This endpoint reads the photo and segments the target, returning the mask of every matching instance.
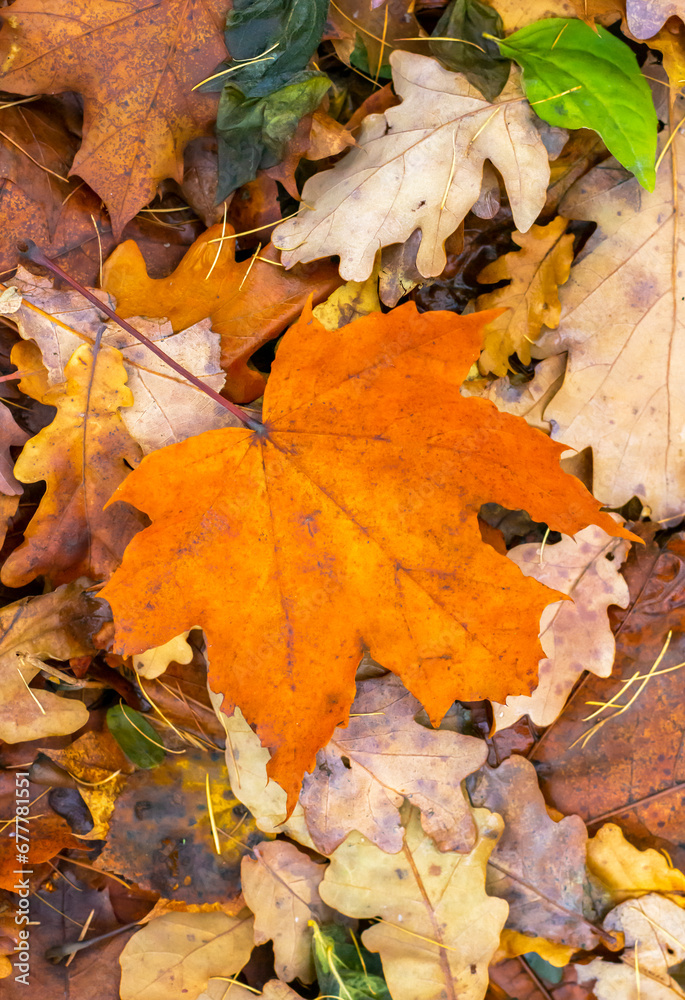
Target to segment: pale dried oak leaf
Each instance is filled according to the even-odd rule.
[[[379,115],[368,115],[362,126],[357,147],[345,155],[333,169],[317,174],[304,185],[302,199],[314,208],[277,227],[272,242],[283,250],[282,260],[286,267],[332,255],[340,255],[340,275],[346,280],[363,281],[369,276],[379,247],[405,242],[418,227],[423,235],[415,263],[424,278],[440,274],[447,263],[443,245],[479,198],[485,162],[489,160],[503,176],[518,231],[527,232],[544,205],[550,172],[547,153],[534,123],[534,113],[522,96],[514,73],[496,104],[488,103],[463,75],[447,71],[433,58],[395,50],[390,57],[395,89],[403,103]]]
[[[496,950],[508,910],[506,902],[485,894],[485,870],[488,859],[502,830],[502,817],[481,808],[472,812],[478,831],[478,840],[470,854],[440,853],[421,827],[418,810],[413,809],[407,814],[406,835],[401,853],[387,854],[355,832],[334,852],[319,891],[323,900],[340,912],[362,919],[380,917],[382,921],[362,932],[363,943],[370,951],[380,953],[387,985],[394,1000],[443,1000],[457,997],[461,1000],[482,1000],[488,985],[488,966]]]

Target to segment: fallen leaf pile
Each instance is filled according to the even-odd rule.
[[[0,940],[2,999],[139,1000],[665,1000],[685,996],[685,772],[681,705],[685,699],[685,439],[682,230],[685,7],[665,0],[420,0],[74,0],[9,0],[0,26]]]

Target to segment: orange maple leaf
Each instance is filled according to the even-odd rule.
[[[84,96],[84,138],[69,173],[81,176],[106,203],[117,240],[125,224],[155,195],[158,183],[167,177],[183,180],[183,149],[191,138],[209,133],[216,115],[217,97],[191,90],[227,56],[222,34],[227,0],[126,0],[71,0],[66,10],[63,0],[17,0],[0,36],[4,90],[27,95],[76,91]]]
[[[128,655],[165,642],[188,628],[201,625],[207,636],[210,686],[224,693],[223,711],[239,708],[272,753],[268,773],[287,790],[293,808],[303,775],[337,726],[346,722],[355,692],[355,673],[365,643],[374,658],[400,676],[437,724],[455,698],[504,700],[507,695],[529,692],[537,677],[539,619],[543,607],[561,596],[520,571],[481,539],[476,516],[486,500],[519,509],[569,535],[594,522],[613,535],[627,535],[577,480],[561,471],[557,460],[564,447],[483,399],[461,397],[460,386],[481,347],[483,327],[498,314],[490,311],[463,317],[446,312],[419,313],[412,302],[384,315],[377,312],[337,331],[327,331],[307,310],[281,341],[265,395],[264,428],[211,431],[148,455],[112,497],[145,510],[153,523],[129,544],[122,565],[101,593],[114,609],[117,651]]]

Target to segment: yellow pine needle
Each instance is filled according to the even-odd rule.
[[[16,667],[17,671],[27,691],[38,707],[40,711],[43,715],[46,715],[46,711],[40,702],[37,698],[35,694],[31,689],[27,681],[23,676],[19,667]]]
[[[94,867],[94,866],[84,862],[75,860],[74,858],[66,857],[57,853],[56,858],[77,866],[82,867],[114,880],[127,889],[130,888],[129,884],[124,880],[109,872]],[[43,902],[42,897],[39,897]]]
[[[187,750],[173,750],[168,748],[163,744],[156,741],[143,732],[140,728],[136,726],[132,719],[127,714],[123,702],[120,701],[120,705],[122,713],[131,726],[150,743],[162,749],[166,752],[173,754],[185,754]]]
[[[378,63],[374,79],[374,83],[378,84],[378,80],[381,71],[383,55],[386,44],[386,40],[388,20],[388,5],[386,2],[384,14],[384,23],[380,49],[378,59]]]
[[[198,746],[197,742],[189,738],[176,728],[162,712],[156,704],[143,685],[141,677],[136,667],[134,666],[137,681],[145,697],[150,703],[160,717],[179,737],[192,745]]]
[[[259,242],[256,253],[252,257],[248,267],[240,283],[238,291],[242,291],[242,289],[255,263],[258,258],[259,252],[263,246]]]
[[[545,546],[550,533],[550,529],[551,528],[547,527],[544,535],[542,541],[540,549],[539,558],[539,564],[542,565],[543,563],[543,555]]]
[[[484,49],[476,43],[465,39],[447,36],[432,36],[428,37],[424,36],[415,36],[413,37],[403,37],[401,41],[416,41],[431,42],[435,41],[454,42],[471,46],[486,54],[486,50]]]
[[[561,29],[555,39],[550,49],[553,50],[561,38],[563,34],[568,27],[569,22],[567,22]]]
[[[408,929],[399,924],[395,924],[382,918],[376,918],[378,923],[385,924],[408,935],[416,938],[437,947],[449,951],[456,952],[459,950],[452,947],[434,940],[426,936],[419,934]]]
[[[301,203],[300,207],[294,212],[280,219],[261,225],[250,230],[214,238],[208,242],[208,245],[214,243],[221,242],[232,239],[238,239],[246,235],[250,235],[254,233],[259,232],[279,224],[298,215],[301,207],[311,209],[312,206]]]
[[[546,98],[531,102],[531,106],[533,106],[550,101],[582,89],[582,85],[581,84],[564,91]]]
[[[583,749],[595,733],[605,724],[611,721],[629,709],[635,702],[651,679],[655,676],[655,672],[666,654],[672,637],[672,631],[669,632],[663,646],[654,663],[647,674],[642,676],[639,686],[634,694],[625,705],[618,705],[616,699],[623,696],[631,685],[640,679],[639,671],[631,678],[621,682],[624,686],[622,690],[618,692],[607,702],[601,704],[597,711],[587,717],[582,721],[588,721],[595,717],[608,708],[615,708],[619,709],[607,718],[599,720],[589,731],[574,741],[569,750],[580,742]]]
[[[481,133],[482,133],[489,123],[501,109],[502,105],[497,105],[494,110],[476,132],[471,139],[468,144],[467,150],[475,141]],[[456,131],[455,133],[455,139],[456,137]]]
[[[63,176],[40,163],[8,135],[4,132],[0,130],[0,135],[8,142],[16,148],[40,169],[61,181],[69,184],[69,178]]]
[[[209,776],[208,772],[206,772],[206,797],[210,822],[216,851],[217,855],[221,855],[221,851],[215,819],[212,805],[211,796]]]
[[[223,214],[222,233],[218,245],[216,254],[213,262],[205,278],[205,281],[209,279],[214,270],[219,259],[223,244],[227,221],[227,204],[224,200]]]
[[[95,912],[92,908],[81,930],[77,939],[79,942],[83,940],[88,930]],[[65,967],[69,966],[76,954],[75,950],[69,955],[65,964]]]
[[[89,214],[97,237],[99,254],[99,286],[102,287],[103,258],[102,245],[100,234],[96,221],[92,213]]]
[[[77,777],[70,772],[68,772],[73,779],[79,784],[89,787],[99,787],[113,780],[121,774],[121,768],[100,781],[94,782],[90,782]]]
[[[262,994],[259,990],[241,982],[235,977],[211,976],[209,981],[221,981],[236,985],[253,993],[258,996],[262,996]],[[226,996],[230,990],[229,986],[229,990],[223,995]]]
[[[267,61],[273,61],[275,57],[266,55],[279,46],[280,42],[277,42],[258,57],[246,60],[236,61],[237,64],[219,72],[195,85],[190,91],[194,91],[208,82],[218,78],[232,73],[249,65],[255,64]]]
[[[667,141],[656,162],[655,170],[658,170],[666,154],[679,130],[685,121],[685,116],[683,116],[677,126],[671,133]]]

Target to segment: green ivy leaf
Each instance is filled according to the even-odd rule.
[[[502,19],[494,8],[478,0],[453,0],[437,23],[433,36],[438,38],[453,37],[464,41],[431,41],[428,48],[448,69],[464,73],[470,83],[479,90],[488,101],[494,101],[506,84],[510,70],[510,59],[502,57],[493,37],[484,37],[484,33],[498,38],[503,35]]]
[[[524,92],[537,114],[549,124],[574,129],[586,127],[596,131],[619,162],[635,174],[639,182],[648,190],[654,190],[657,119],[648,83],[642,75],[635,56],[627,45],[598,25],[595,30],[581,20],[549,18],[524,27],[504,40],[496,40],[501,52],[515,60],[522,67]]]
[[[161,747],[158,733],[142,715],[136,711],[120,704],[109,708],[106,717],[107,725],[112,735],[128,759],[137,767],[143,769],[151,769],[161,764],[165,758],[165,750]]]

